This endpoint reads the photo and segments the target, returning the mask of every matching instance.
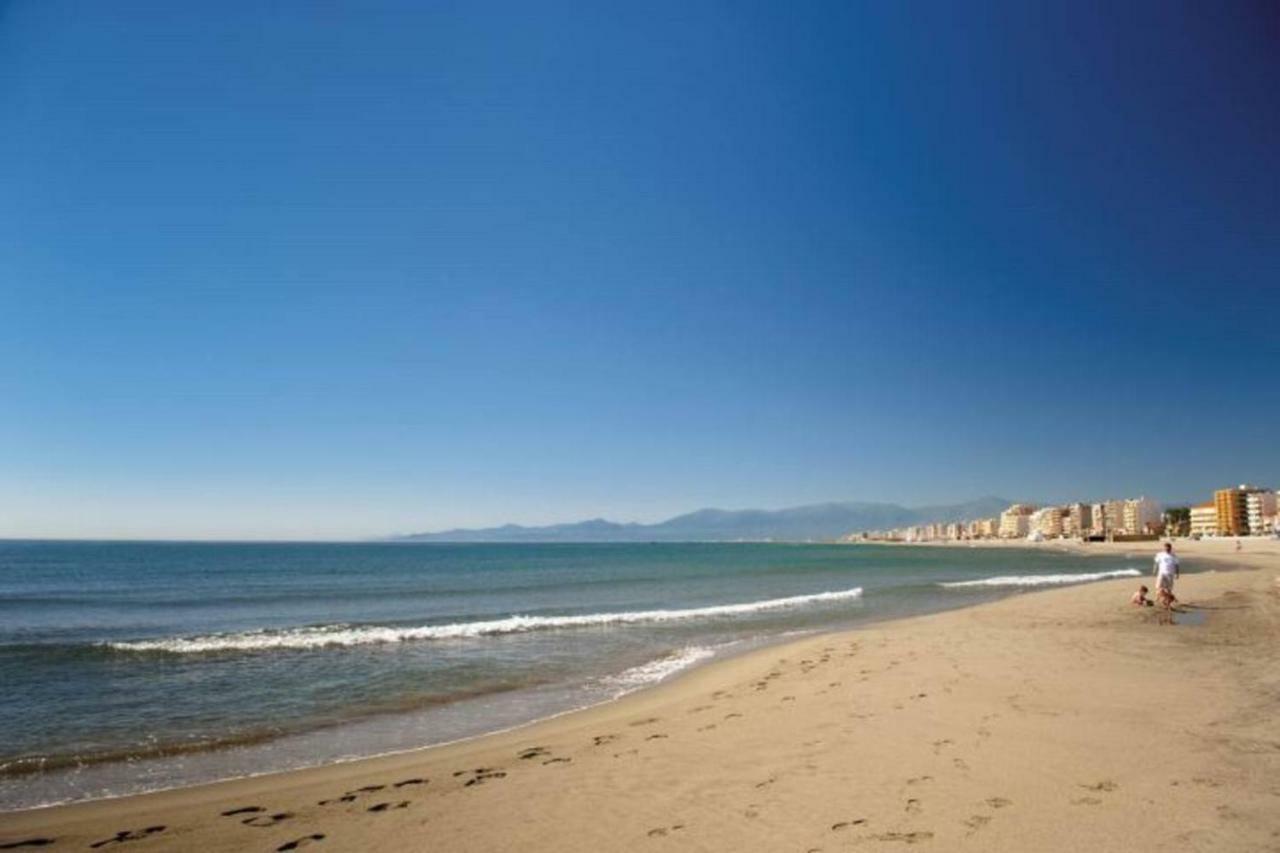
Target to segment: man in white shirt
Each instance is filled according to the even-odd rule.
[[[1173,592],[1174,582],[1180,573],[1179,559],[1173,554],[1172,543],[1165,543],[1163,552],[1158,552],[1154,559],[1155,573],[1157,584],[1157,597],[1164,606],[1169,607],[1176,601]]]

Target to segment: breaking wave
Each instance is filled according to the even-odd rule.
[[[1142,573],[1134,569],[1119,570],[1089,573],[1011,576],[1000,576],[968,581],[950,582],[940,582],[939,586],[946,588],[1003,587],[1033,587],[1079,583],[1112,578],[1137,577]]]
[[[753,602],[673,610],[658,610],[554,616],[514,615],[506,618],[413,627],[340,625],[316,626],[185,637],[109,642],[102,645],[113,650],[127,652],[158,652],[178,654],[312,649],[331,646],[354,646],[432,640],[462,639],[545,630],[660,622],[741,615],[862,597],[862,587]]]
[[[659,682],[716,654],[716,648],[698,646],[690,646],[671,653],[665,656],[631,668],[602,680],[610,687],[618,688],[625,693],[641,687]]]

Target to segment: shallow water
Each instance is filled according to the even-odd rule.
[[[1030,588],[1136,573],[1134,559],[1085,557],[1040,551],[766,544],[602,544],[562,545],[87,543],[3,542],[0,550],[0,809],[125,793],[373,754],[453,740],[616,697],[713,657],[800,632],[843,628],[874,620],[963,606]]]

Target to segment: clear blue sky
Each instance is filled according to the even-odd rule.
[[[0,3],[0,536],[341,537],[514,521],[536,523],[596,516],[646,521],[705,505],[776,507],[836,498],[937,503],[988,494],[1053,500],[1142,494],[1183,499],[1236,480],[1280,482],[1280,13],[1273,3],[838,3],[213,3],[33,1]]]

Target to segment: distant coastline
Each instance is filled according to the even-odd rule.
[[[481,543],[612,542],[834,542],[856,530],[954,521],[998,513],[1011,503],[1005,498],[987,496],[961,503],[910,508],[893,503],[853,501],[812,504],[774,510],[749,509],[733,510],[705,508],[651,524],[615,522],[600,518],[571,523],[540,526],[505,525],[496,527],[413,533],[389,537],[384,541]]]

